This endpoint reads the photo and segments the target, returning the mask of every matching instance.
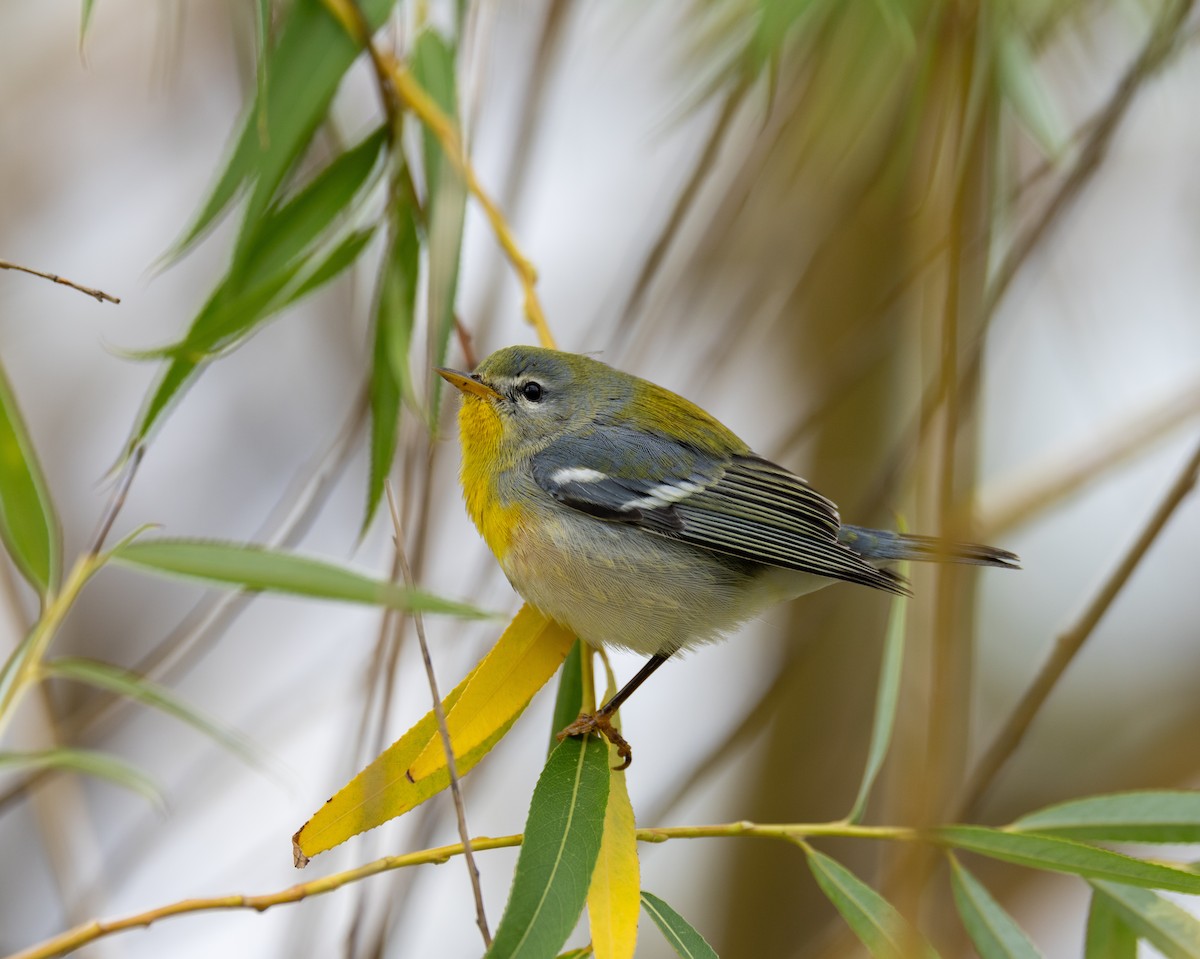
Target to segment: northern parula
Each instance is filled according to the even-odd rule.
[[[632,751],[610,724],[611,715],[656,668],[677,652],[711,642],[772,605],[841,580],[900,594],[909,593],[905,579],[878,564],[903,558],[1016,568],[1017,556],[1004,550],[841,524],[836,505],[790,471],[755,455],[741,439],[698,406],[663,388],[585,356],[526,346],[513,346],[493,353],[471,374],[441,368],[436,371],[464,394],[459,419],[462,452],[461,479],[467,510],[514,588],[527,602],[593,646],[622,646],[650,657],[643,669],[595,714],[581,716],[562,735],[584,734],[594,729],[611,739],[627,767]]]

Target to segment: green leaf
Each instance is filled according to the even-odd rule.
[[[161,794],[156,784],[145,774],[135,767],[110,754],[92,750],[69,748],[57,748],[52,750],[30,753],[0,753],[0,771],[39,771],[45,769],[58,769],[77,772],[103,779],[136,793],[160,808],[164,806]]]
[[[271,0],[257,0],[256,37],[258,44],[256,54],[256,98],[253,116],[257,125],[260,145],[265,146],[268,133],[266,118],[268,61],[271,20]]]
[[[684,959],[718,959],[717,953],[696,929],[687,922],[683,917],[664,901],[646,890],[642,890],[641,895],[642,906],[653,920],[676,953]]]
[[[255,182],[255,190],[246,212],[247,229],[257,222],[294,163],[303,152],[324,115],[343,76],[361,51],[319,0],[293,0],[280,27],[278,41],[266,59],[265,102],[257,102],[248,109],[232,153],[217,184],[192,225],[171,255],[181,254],[212,225],[247,182]],[[396,0],[361,0],[359,6],[372,29],[380,27]]]
[[[1102,899],[1110,911],[1138,937],[1145,940],[1170,959],[1196,959],[1200,954],[1200,921],[1180,907],[1148,890],[1109,882],[1093,882],[1095,900]],[[1091,938],[1091,929],[1089,921],[1089,953]]]
[[[557,733],[576,720],[582,709],[582,643],[577,639],[571,648],[561,668],[558,688],[555,703],[548,749],[548,754],[558,746]]]
[[[1200,843],[1200,791],[1138,791],[1090,797],[1054,805],[1022,817],[1012,824],[1011,829],[1081,839],[1154,843]]]
[[[373,237],[376,229],[373,225],[362,229],[353,231],[343,238],[302,277],[298,285],[287,293],[279,308],[290,305],[332,280],[345,269],[354,263]]]
[[[893,731],[902,675],[906,628],[907,596],[893,598],[891,607],[877,692],[872,734],[862,781],[855,801],[846,821],[857,824],[864,815],[872,788],[888,752]],[[906,574],[906,563],[897,572],[902,576]]]
[[[61,533],[48,488],[29,435],[2,365],[0,365],[0,537],[16,567],[43,599],[57,587],[61,570]]]
[[[81,50],[88,31],[94,9],[94,0],[82,0],[80,35],[79,43]]]
[[[934,955],[933,950],[884,898],[834,859],[810,847],[804,846],[810,868],[819,886],[872,956],[878,959],[894,959],[909,954],[915,944],[919,953],[926,956]]]
[[[279,272],[312,248],[369,182],[387,142],[387,128],[381,125],[337,157],[292,197],[257,223],[248,226],[245,235],[240,237],[227,282],[232,286],[249,287]]]
[[[454,324],[456,295],[467,197],[465,182],[446,156],[432,130],[423,129],[423,147],[425,168],[428,262],[427,313],[431,327],[429,366],[444,366]],[[458,116],[454,48],[433,30],[427,29],[419,35],[414,46],[411,65],[414,78],[430,95],[447,116],[456,120]],[[440,405],[442,381],[436,377],[430,382],[434,391],[431,405],[432,419],[436,422]]]
[[[365,532],[383,496],[385,482],[395,455],[402,396],[413,396],[408,357],[415,317],[420,248],[412,205],[396,198],[392,212],[391,247],[382,265],[376,304],[372,372],[370,384],[371,431],[368,491],[363,526]]]
[[[609,786],[608,745],[595,735],[565,739],[549,757],[534,790],[508,903],[486,956],[490,959],[534,959],[554,957],[574,928],[585,903],[591,875],[600,850]]]
[[[1009,24],[999,41],[997,63],[1000,86],[1021,124],[1047,156],[1056,157],[1062,153],[1066,140],[1066,125],[1041,80],[1033,52],[1019,25]]]
[[[382,580],[370,578],[348,568],[322,561],[247,544],[181,539],[142,540],[122,545],[110,554],[111,562],[151,572],[200,580],[214,584],[350,602],[381,605],[401,610],[451,615],[467,618],[486,618],[491,615],[475,608]]]
[[[1066,839],[1045,835],[1019,833],[974,826],[951,826],[933,830],[930,835],[933,840],[953,847],[1032,868],[1070,873],[1091,879],[1099,879],[1187,893],[1200,893],[1200,875],[1168,866],[1141,860],[1105,849]]]
[[[1137,936],[1110,907],[1109,901],[1103,894],[1093,891],[1088,917],[1084,955],[1084,959],[1137,959]]]
[[[959,915],[981,959],[1040,959],[1041,954],[1018,924],[996,901],[982,884],[958,862],[956,857],[950,856],[953,895]]]
[[[556,959],[587,959],[593,955],[593,950],[589,945],[578,949],[571,950],[568,952],[560,954]]]
[[[220,744],[253,766],[265,766],[265,758],[260,750],[245,736],[208,718],[176,697],[170,690],[134,673],[109,664],[84,658],[65,657],[53,660],[43,665],[42,672],[48,677],[80,682],[115,693],[161,711],[187,724]]]

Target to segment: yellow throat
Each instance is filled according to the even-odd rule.
[[[503,561],[510,548],[519,519],[519,508],[514,504],[505,503],[500,496],[496,478],[508,466],[504,443],[504,426],[492,402],[480,396],[464,394],[459,416],[461,451],[461,484],[468,513],[489,547],[499,560]]]

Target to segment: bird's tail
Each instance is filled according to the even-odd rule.
[[[984,545],[950,542],[931,537],[904,534],[843,524],[838,533],[838,541],[864,558],[875,560],[906,560],[932,562],[947,562],[1019,569],[1019,557],[1009,551]]]

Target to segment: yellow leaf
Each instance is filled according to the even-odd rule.
[[[493,737],[498,729],[511,724],[563,662],[575,639],[572,633],[526,604],[521,608],[497,643],[475,670],[458,700],[447,712],[447,724],[456,757],[470,752]],[[417,783],[445,769],[446,759],[440,738],[434,737],[409,767],[409,774]]]
[[[506,733],[541,686],[561,663],[574,638],[528,607],[523,607],[486,658],[443,700],[455,750],[457,770],[461,777],[477,764]],[[406,812],[449,786],[449,776],[434,713],[430,711],[332,798],[292,837],[296,864],[302,867],[309,858]],[[436,758],[428,772],[419,777],[408,773],[426,753]],[[486,706],[486,716],[462,726],[469,717],[459,712],[465,703],[474,716]],[[497,697],[495,682],[511,685]],[[456,735],[456,716],[465,733]]]
[[[596,959],[632,959],[635,951],[640,910],[640,877],[634,814],[629,797],[624,773],[611,770],[610,775],[610,789],[600,853],[592,877],[587,899],[591,939]],[[610,747],[610,764],[618,764],[620,760],[614,748]]]

